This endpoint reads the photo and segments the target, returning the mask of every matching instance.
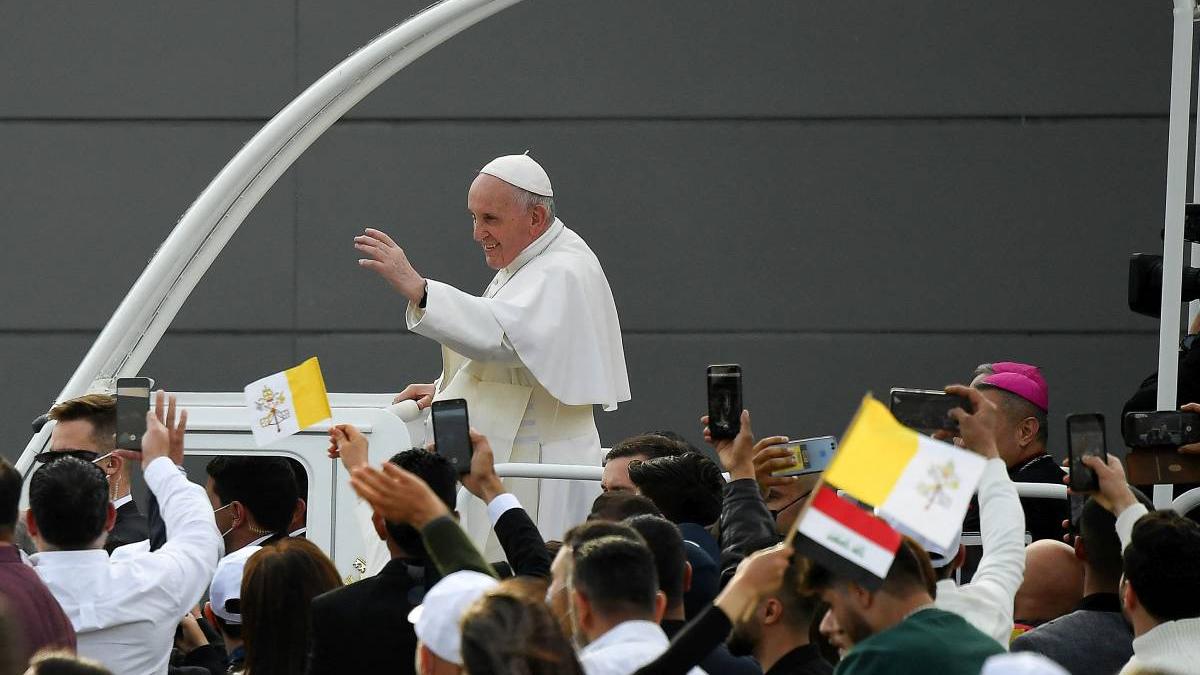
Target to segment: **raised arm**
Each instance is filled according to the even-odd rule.
[[[176,621],[199,600],[209,584],[220,555],[222,543],[214,518],[211,505],[203,488],[188,481],[179,469],[183,458],[182,442],[172,443],[171,438],[176,428],[173,419],[171,429],[166,426],[162,411],[164,393],[159,391],[156,409],[147,413],[147,430],[143,438],[141,457],[146,484],[158,501],[166,532],[166,543],[152,554],[139,558],[136,563],[145,568],[144,574],[157,576],[161,585],[170,595],[173,604],[171,621]],[[137,454],[121,449],[122,457],[135,458]],[[174,408],[174,396],[169,407]],[[179,422],[185,423],[186,415]]]

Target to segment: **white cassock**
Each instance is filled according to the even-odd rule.
[[[582,238],[556,218],[550,228],[496,275],[481,298],[429,279],[425,309],[411,302],[407,310],[407,328],[442,344],[443,369],[434,399],[467,399],[471,425],[488,437],[497,462],[601,465],[601,447],[593,416],[593,404],[610,411],[630,396],[619,322],[611,290],[598,259]],[[504,482],[534,519],[546,539],[561,539],[564,530],[584,520],[599,489],[598,481],[510,479]],[[469,495],[458,503],[464,526],[477,544],[486,541],[491,528],[484,503]],[[488,546],[491,555],[499,551],[492,539]]]

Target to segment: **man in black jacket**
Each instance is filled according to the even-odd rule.
[[[410,525],[386,522],[376,514],[373,519],[376,531],[387,544],[393,559],[376,575],[318,596],[312,602],[312,636],[309,675],[388,672],[413,673],[417,638],[407,615],[422,601],[426,589],[436,582],[419,532]],[[396,454],[389,460],[424,480],[447,507],[454,509],[456,478],[454,469],[445,458],[421,449],[414,448]],[[365,462],[366,446],[363,438],[362,455]],[[355,429],[354,438],[362,438]]]
[[[387,522],[377,515],[373,519],[377,534],[386,542],[393,558],[378,574],[314,598],[312,605],[313,639],[309,675],[348,672],[413,672],[416,636],[407,614],[422,602],[425,591],[439,580],[418,533],[412,526]],[[461,476],[464,486],[487,504],[497,537],[516,575],[549,578],[551,559],[537,527],[495,473],[493,452],[484,436],[471,432],[472,452],[471,473]],[[446,459],[432,452],[416,448],[396,454],[390,461],[422,478],[449,509],[455,508],[456,473]],[[330,455],[340,456],[349,470],[367,462],[367,440],[351,425],[341,425],[330,433],[335,442]]]
[[[685,626],[684,593],[691,582],[692,572],[685,553],[685,543],[678,527],[661,516],[651,515],[637,515],[623,522],[642,535],[653,555],[659,583],[659,589],[666,597],[666,607],[660,625],[669,638],[673,639]],[[708,673],[718,673],[732,675],[759,675],[763,671],[752,659],[735,657],[724,644],[720,644],[699,662],[699,667]]]
[[[106,394],[89,394],[57,403],[47,414],[55,423],[50,439],[49,453],[71,454],[87,461],[101,460],[96,464],[105,472],[110,488],[110,497],[116,510],[116,521],[106,541],[105,549],[109,552],[120,546],[147,539],[149,532],[147,520],[133,500],[131,493],[130,467],[123,459],[114,455],[108,456],[115,448],[116,416],[116,397]],[[44,452],[39,458],[45,460],[55,456]]]

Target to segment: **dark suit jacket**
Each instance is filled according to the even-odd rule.
[[[511,567],[513,575],[549,578],[552,560],[540,532],[523,508],[512,508],[502,514],[494,526],[497,539],[503,549]]]
[[[131,543],[146,540],[149,536],[149,528],[147,519],[140,511],[135,502],[131,501],[116,509],[116,519],[113,528],[110,532],[104,548],[110,553],[117,547]]]
[[[414,673],[414,655],[417,642],[413,626],[407,619],[408,614],[421,599],[411,597],[412,591],[422,584],[415,580],[406,561],[393,559],[376,575],[318,596],[312,602],[312,635],[308,675],[333,675],[339,673]]]

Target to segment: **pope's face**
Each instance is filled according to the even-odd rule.
[[[515,191],[512,186],[488,174],[479,174],[470,187],[468,198],[468,207],[473,223],[473,239],[482,246],[487,264],[490,268],[498,270],[509,265],[541,233],[534,210],[527,208],[517,200]]]

